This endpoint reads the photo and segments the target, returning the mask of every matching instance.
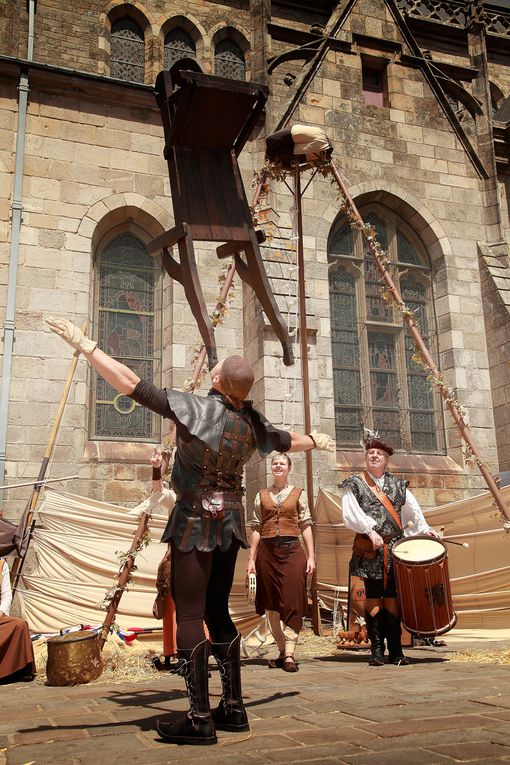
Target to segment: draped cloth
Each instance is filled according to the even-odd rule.
[[[18,590],[24,615],[32,631],[42,633],[57,632],[63,627],[78,624],[98,624],[103,622],[106,613],[98,605],[112,585],[119,568],[119,554],[129,549],[138,523],[138,512],[150,509],[152,514],[149,526],[151,541],[136,557],[133,581],[121,598],[116,620],[121,627],[159,628],[162,624],[151,614],[156,591],[156,574],[165,546],[158,541],[168,520],[168,509],[158,506],[149,508],[146,500],[135,512],[119,506],[69,493],[45,489],[44,500],[37,513],[38,523],[34,535],[33,548],[36,558],[36,569],[22,575],[22,585]],[[248,553],[241,549],[230,601],[231,614],[240,632],[247,633],[259,623],[259,618],[246,600],[244,580]]]

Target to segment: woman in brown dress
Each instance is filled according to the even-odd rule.
[[[257,573],[256,610],[260,615],[267,614],[270,627],[280,652],[278,658],[269,665],[290,672],[298,672],[298,663],[293,659],[304,616],[307,610],[306,576],[315,570],[312,523],[305,492],[289,484],[288,480],[292,459],[285,453],[273,457],[271,464],[273,483],[270,487],[259,492],[255,499],[252,516],[249,521],[252,531],[251,547],[247,573]],[[301,532],[306,553],[298,539]]]
[[[34,657],[28,625],[24,619],[9,616],[12,597],[9,572],[6,560],[0,557],[0,683],[11,682],[22,680],[33,680],[36,671]]]

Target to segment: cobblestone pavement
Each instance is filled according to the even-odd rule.
[[[199,762],[203,765],[247,765],[265,763],[334,763],[350,765],[430,765],[437,763],[510,763],[510,665],[472,664],[448,661],[438,649],[415,649],[408,652],[413,662],[409,667],[368,667],[365,654],[347,654],[302,659],[297,675],[269,668],[261,661],[247,661],[243,671],[245,697],[251,723],[251,734],[218,733],[219,744],[207,747],[176,747],[160,742],[154,728],[157,718],[186,708],[183,681],[169,674],[141,683],[54,688],[32,684],[0,685],[0,763],[11,765],[57,763],[148,765],[182,761]],[[219,694],[219,675],[213,668],[211,682],[212,704]]]

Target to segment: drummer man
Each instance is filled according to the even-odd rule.
[[[365,618],[371,645],[370,666],[380,666],[384,664],[384,638],[386,637],[390,662],[398,666],[410,663],[403,653],[401,643],[401,627],[396,596],[396,585],[392,562],[392,549],[395,543],[404,536],[427,535],[440,537],[427,523],[415,497],[407,488],[409,481],[399,478],[386,470],[394,449],[379,438],[377,433],[364,440],[366,470],[358,475],[352,475],[341,484],[343,518],[345,526],[356,532],[350,564],[350,575],[363,578],[365,586]]]

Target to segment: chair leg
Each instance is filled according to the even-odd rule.
[[[199,330],[207,352],[209,366],[210,370],[216,365],[218,360],[213,326],[208,313],[198,275],[192,237],[188,231],[183,239],[179,240],[178,246],[184,291],[194,317],[197,322]]]
[[[246,263],[237,254],[235,258],[237,271],[241,279],[251,286],[268,318],[272,328],[280,342],[283,350],[283,361],[287,367],[294,363],[292,344],[288,331],[272,293],[255,235],[250,243],[245,245]]]

